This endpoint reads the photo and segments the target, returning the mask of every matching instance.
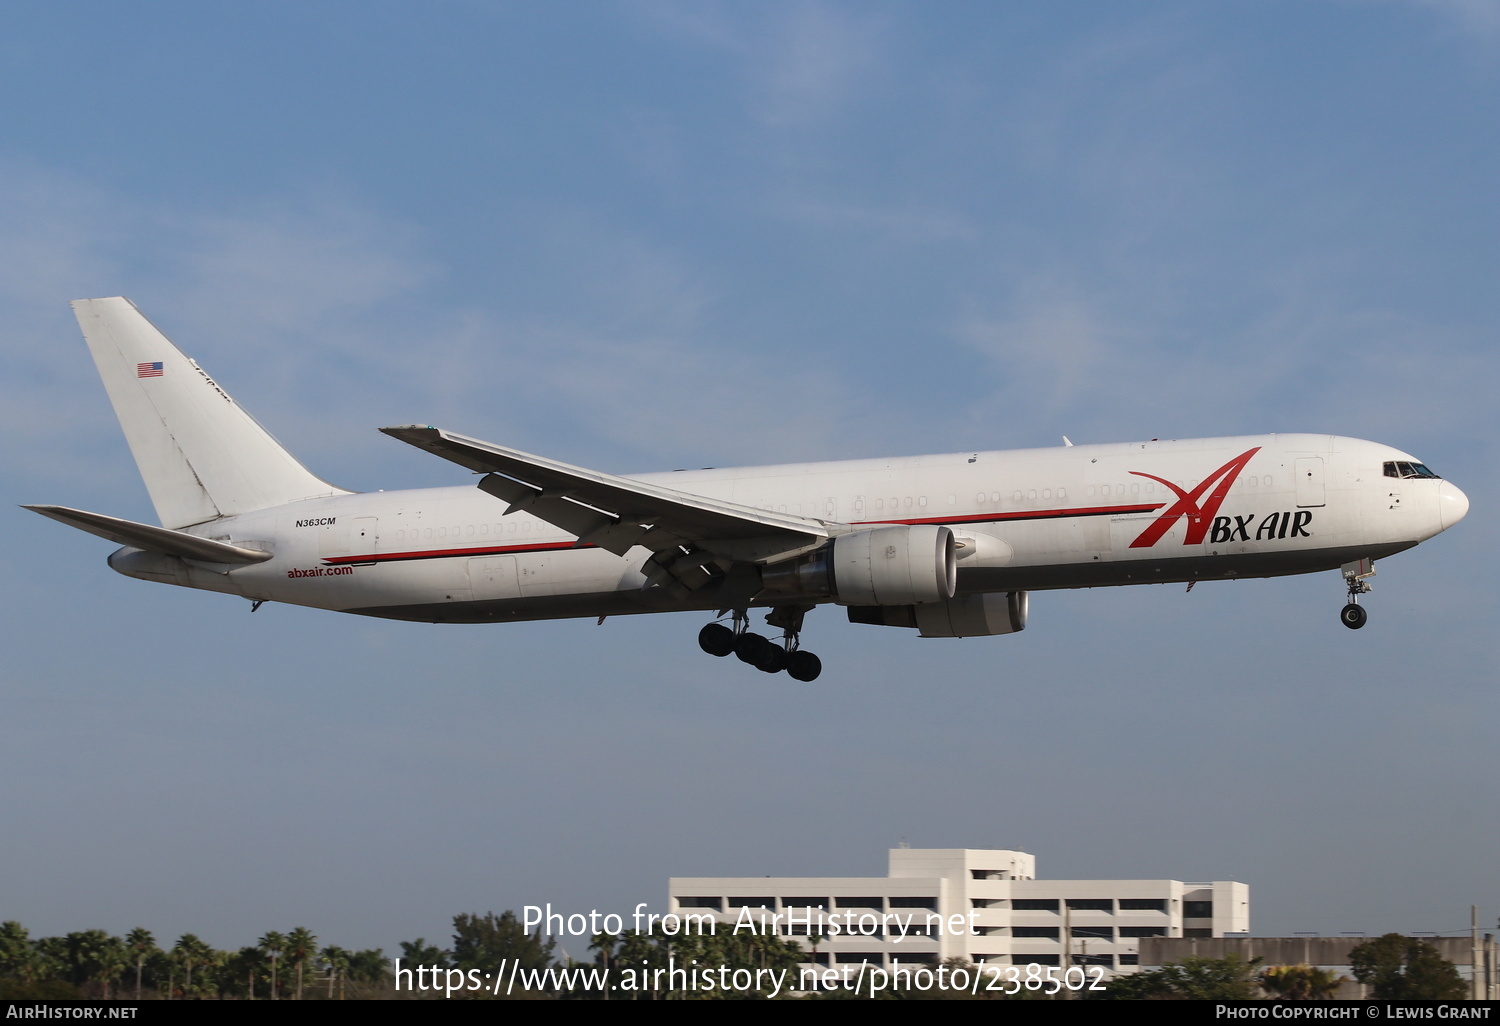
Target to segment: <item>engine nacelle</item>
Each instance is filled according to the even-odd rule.
[[[892,525],[842,535],[811,554],[761,568],[763,594],[793,597],[832,598],[836,603],[851,606],[908,606],[943,602],[953,597],[956,585],[956,552],[951,529],[938,525]]]
[[[922,637],[966,637],[989,636],[1019,632],[1025,628],[1029,609],[1029,593],[1025,591],[1006,593],[989,593],[958,596],[946,602],[914,606],[915,620]]]
[[[839,536],[833,541],[830,565],[830,585],[836,602],[846,605],[902,605],[941,602],[953,597],[956,585],[956,559],[953,535],[948,527],[937,525],[893,525]]]
[[[918,628],[922,637],[936,638],[989,636],[1019,632],[1025,628],[1029,610],[1029,592],[1018,592],[962,595],[943,602],[898,606],[851,606],[848,610],[849,622],[887,626]]]

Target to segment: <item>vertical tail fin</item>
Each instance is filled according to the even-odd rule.
[[[304,498],[347,493],[315,477],[123,297],[73,301],[72,305],[163,527],[177,529],[232,514],[248,512]]]

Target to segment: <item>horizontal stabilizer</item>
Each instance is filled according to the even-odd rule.
[[[26,509],[119,544],[166,555],[224,564],[246,564],[262,562],[271,558],[271,553],[204,538],[182,532],[60,506],[40,505],[25,505]]]
[[[711,551],[743,553],[730,542],[757,540],[768,554],[780,547],[793,548],[828,538],[832,533],[824,522],[671,489],[643,481],[585,469],[426,426],[383,427],[382,432],[472,470],[489,474],[478,487],[511,504],[507,512],[523,510],[578,537],[582,541],[623,555],[634,544],[659,552],[681,545],[700,546]]]

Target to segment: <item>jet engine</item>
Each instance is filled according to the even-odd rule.
[[[956,585],[956,557],[952,530],[941,525],[892,525],[842,535],[808,555],[762,567],[763,594],[828,598],[847,606],[905,606],[945,602],[954,596]]]

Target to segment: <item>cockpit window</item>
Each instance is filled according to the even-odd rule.
[[[1384,476],[1399,479],[1440,479],[1440,477],[1423,464],[1419,463],[1400,461],[1388,461],[1383,464]]]

